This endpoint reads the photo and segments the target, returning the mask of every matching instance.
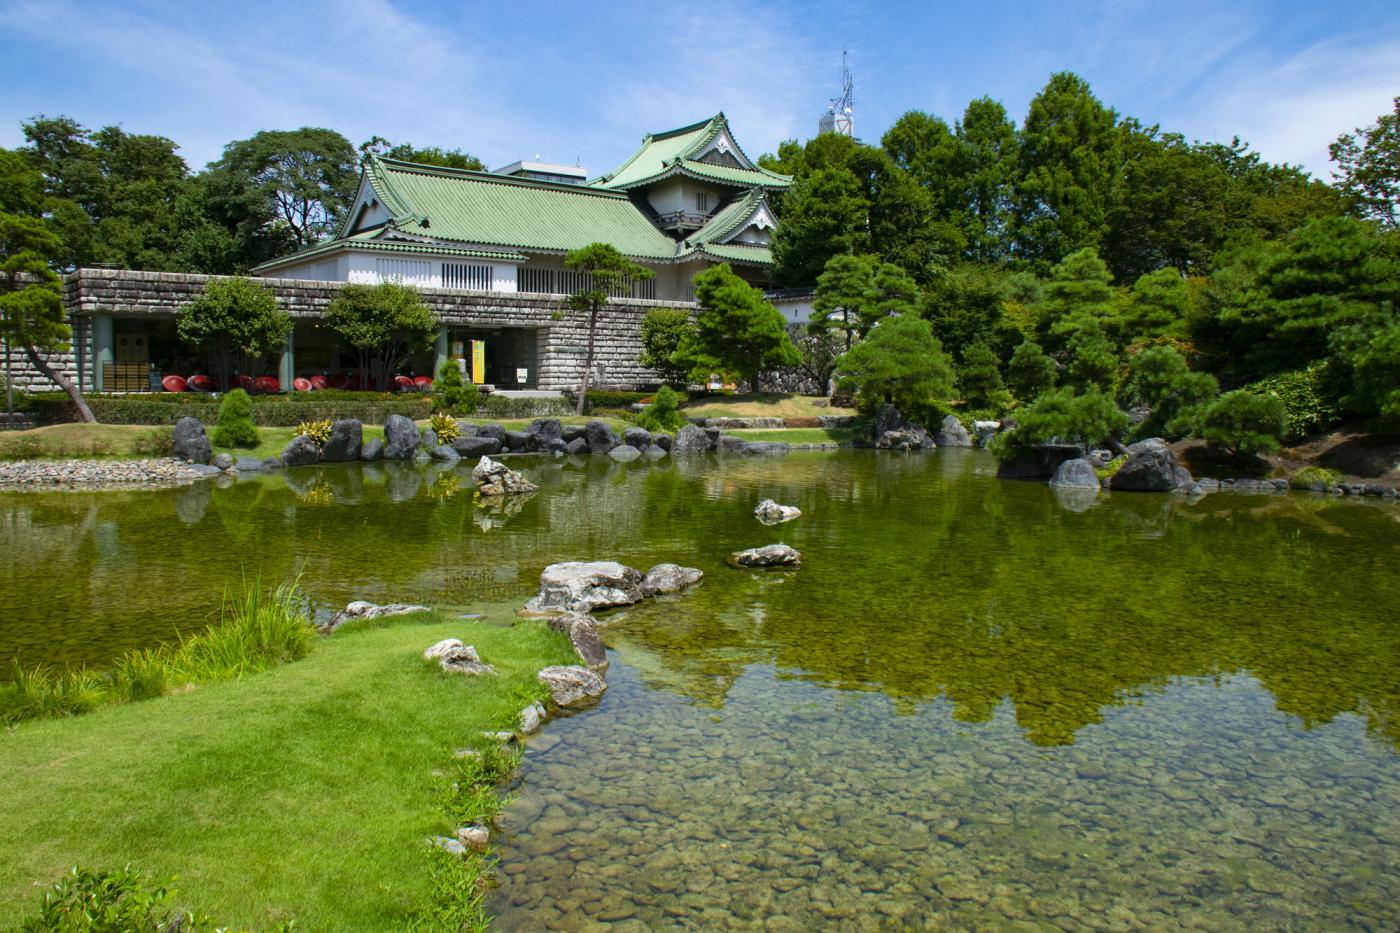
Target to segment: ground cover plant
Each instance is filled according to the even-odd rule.
[[[454,801],[451,785],[498,779],[511,769],[509,758],[483,756],[480,763],[453,763],[452,749],[482,743],[481,730],[510,729],[521,706],[543,693],[534,673],[541,667],[575,660],[567,640],[537,621],[508,626],[509,607],[487,607],[488,622],[465,621],[437,613],[374,624],[353,623],[321,640],[302,661],[141,703],[106,705],[82,717],[24,722],[0,737],[0,778],[12,791],[0,820],[0,926],[10,927],[39,910],[35,884],[49,886],[78,865],[99,873],[131,866],[154,879],[176,878],[179,906],[237,928],[266,929],[294,919],[300,929],[471,929],[484,923],[474,885],[482,863],[435,858],[423,841],[431,834],[448,833],[465,817],[489,818],[495,792]],[[474,643],[499,675],[468,683],[423,664],[422,648],[448,636]]]

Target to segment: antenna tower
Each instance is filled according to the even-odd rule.
[[[843,48],[842,63],[842,96],[829,100],[829,106],[819,122],[819,132],[834,132],[850,137],[854,137],[853,104],[853,81],[847,60],[847,51]]]

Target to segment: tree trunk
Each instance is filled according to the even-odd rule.
[[[596,329],[598,310],[595,306],[590,311],[589,331],[585,362],[582,374],[576,406],[576,415],[582,416],[584,410],[587,390],[592,367],[595,348]]]
[[[31,364],[45,376],[62,388],[72,401],[78,412],[80,421],[84,423],[96,423],[96,419],[77,386],[65,375],[51,367],[46,359],[42,357],[34,346],[25,346],[24,351]]]

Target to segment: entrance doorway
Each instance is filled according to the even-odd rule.
[[[538,330],[531,328],[499,328],[495,329],[465,328],[450,330],[449,335],[449,356],[465,361],[464,370],[468,379],[472,374],[473,341],[479,341],[484,347],[484,365],[483,382],[503,390],[535,389],[538,378]]]

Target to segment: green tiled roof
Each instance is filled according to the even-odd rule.
[[[749,167],[741,168],[715,165],[699,161],[695,158],[727,125],[725,114],[721,113],[705,121],[662,133],[648,134],[637,151],[615,170],[590,182],[590,186],[615,190],[625,190],[652,183],[670,175],[680,174],[724,184],[746,187],[784,188],[790,185],[791,178],[758,167],[740,150],[735,159]]]
[[[699,230],[686,239],[689,244],[719,243],[740,230],[742,225],[766,202],[765,193],[761,188],[755,188],[733,201],[718,212]]]
[[[657,228],[624,194],[580,186],[554,183],[377,158],[366,170],[384,206],[394,214],[393,225],[407,233],[479,246],[548,251],[567,251],[603,241],[632,258],[666,260],[676,257],[676,243]]]
[[[722,262],[736,262],[763,265],[771,265],[773,261],[771,249],[765,246],[758,246],[735,244],[698,244],[687,255],[691,259],[696,255],[702,255]]]
[[[360,250],[409,253],[492,260],[521,262],[527,258],[517,251],[498,251],[467,248],[428,243],[420,243],[379,239],[387,230],[381,228],[344,238],[331,239],[293,254],[263,263],[253,269],[254,273],[262,273],[323,256],[327,256],[351,247]]]

